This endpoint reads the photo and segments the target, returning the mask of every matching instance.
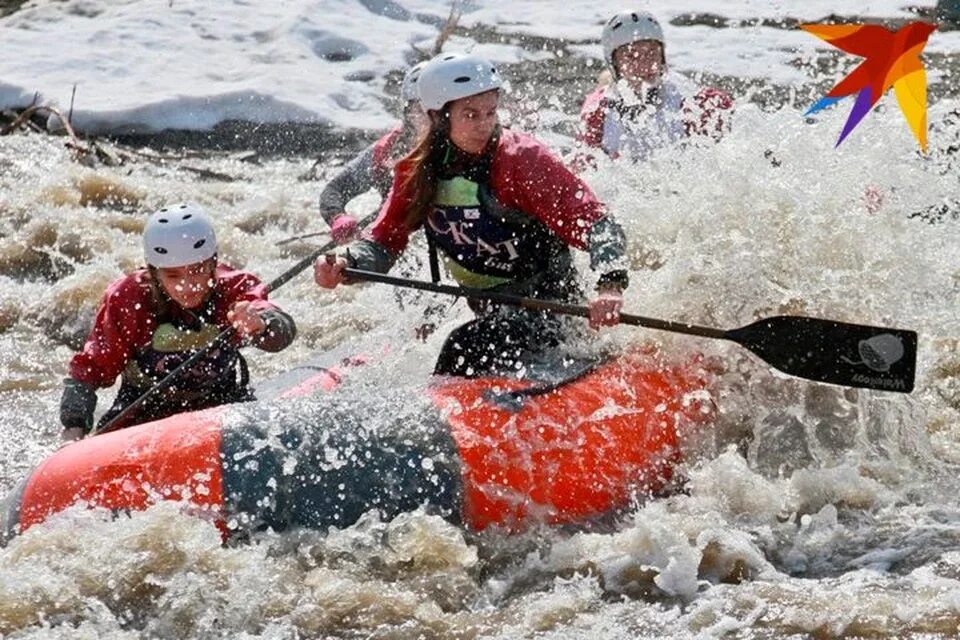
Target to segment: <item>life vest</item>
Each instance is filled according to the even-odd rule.
[[[489,188],[489,155],[486,160],[468,170],[466,174],[442,172],[436,188],[433,208],[426,217],[425,230],[431,251],[440,253],[451,276],[465,287],[486,288],[514,285],[524,286],[531,293],[555,298],[565,292],[572,277],[572,257],[566,244],[537,219],[523,212],[502,206]],[[490,146],[495,148],[496,140]]]
[[[648,159],[657,149],[676,144],[687,137],[683,108],[683,97],[672,82],[665,81],[658,89],[658,104],[626,105],[613,88],[603,99],[602,108],[604,112],[601,148],[612,157],[625,156],[633,160],[640,161]]]
[[[160,303],[156,327],[149,342],[134,353],[123,372],[121,388],[113,406],[100,420],[103,425],[149,388],[161,380],[200,350],[207,349],[215,340],[223,328],[212,322],[217,304],[215,292],[199,311],[163,311]],[[246,364],[235,343],[228,341],[206,353],[198,362],[178,375],[176,382],[155,398],[148,402],[123,424],[129,425],[189,410],[194,410],[252,398],[248,385],[249,376]]]
[[[146,388],[159,381],[197,352],[212,344],[221,331],[216,325],[206,324],[195,330],[172,322],[165,322],[158,325],[149,344],[138,351],[130,361],[123,373],[123,381],[137,387]],[[209,351],[202,359],[189,369],[179,374],[179,381],[173,388],[185,397],[198,397],[236,381],[235,375],[241,356],[235,346],[227,344]]]

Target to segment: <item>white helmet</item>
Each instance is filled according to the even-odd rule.
[[[419,95],[417,85],[420,74],[427,61],[422,61],[409,69],[403,78],[401,90],[401,96],[404,102],[419,101]]]
[[[662,29],[658,21],[650,14],[646,12],[637,12],[623,11],[615,15],[605,23],[601,38],[601,42],[606,63],[614,72],[613,59],[613,52],[620,47],[637,41],[650,40],[664,44],[664,38]]]
[[[147,264],[159,268],[178,267],[202,262],[215,256],[218,250],[216,237],[211,221],[200,206],[195,204],[178,204],[162,208],[150,216],[145,226],[143,237],[144,253]]]
[[[442,54],[428,61],[421,71],[417,83],[421,103],[424,110],[438,110],[451,101],[483,93],[501,87],[501,80],[496,68],[491,62],[478,56],[467,54]]]

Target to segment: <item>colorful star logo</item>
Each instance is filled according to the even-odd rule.
[[[917,141],[925,153],[927,144],[926,134],[927,130],[926,113],[927,108],[926,73],[919,56],[936,25],[918,21],[909,24],[894,32],[878,25],[801,25],[802,29],[846,52],[866,59],[807,111],[806,116],[819,111],[852,94],[857,94],[856,101],[835,147],[846,138],[891,86],[894,87],[900,108]]]

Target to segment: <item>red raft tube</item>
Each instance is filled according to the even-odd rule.
[[[224,535],[264,528],[349,526],[368,510],[377,508],[388,518],[423,506],[474,531],[494,526],[513,532],[535,523],[578,524],[630,507],[636,499],[660,491],[670,480],[680,457],[678,433],[687,426],[708,423],[713,416],[712,377],[699,358],[668,365],[657,354],[633,352],[599,364],[581,363],[541,382],[494,379],[438,379],[424,397],[411,399],[409,391],[387,392],[374,399],[339,392],[315,395],[315,389],[335,389],[345,369],[312,365],[276,384],[268,394],[277,401],[235,405],[179,415],[73,443],[53,453],[25,478],[0,509],[0,537],[8,538],[77,503],[119,511],[142,510],[162,500],[183,501],[191,511],[216,520]],[[296,402],[289,397],[313,394]]]

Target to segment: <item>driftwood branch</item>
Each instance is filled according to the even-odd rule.
[[[71,96],[70,107],[68,112],[67,121],[68,122],[72,123],[72,118],[74,106],[77,85],[74,83],[72,90]]]
[[[432,55],[435,56],[441,53],[443,46],[455,30],[462,15],[462,0],[453,0],[451,3],[451,11],[446,21],[436,39]]]
[[[46,133],[46,131],[32,120],[28,119],[19,126],[25,126],[38,133]],[[19,114],[12,110],[4,110],[2,113],[3,118],[8,120],[12,123],[16,120]],[[0,129],[0,135],[4,135],[4,129]]]
[[[124,149],[92,140],[85,144],[78,137],[70,122],[57,108],[43,105],[32,105],[17,115],[10,124],[0,129],[0,136],[8,135],[27,125],[40,133],[46,132],[29,119],[34,114],[46,111],[57,116],[62,123],[69,139],[65,145],[75,152],[78,160],[86,164],[92,164],[98,160],[108,166],[118,166],[137,157],[162,165],[170,161],[175,169],[189,172],[198,175],[201,179],[234,182],[238,179],[231,175],[205,168],[186,165],[180,162],[189,156],[179,156],[149,153],[135,149]]]
[[[33,114],[43,112],[48,112],[57,116],[62,123],[67,134],[70,140],[66,145],[80,153],[90,153],[90,149],[85,145],[81,141],[67,118],[65,118],[60,110],[55,107],[44,105],[32,105],[19,114],[17,118],[9,125],[0,130],[0,136],[8,135],[23,126]]]
[[[173,164],[174,168],[194,173],[202,178],[227,182],[233,182],[238,181],[236,177],[231,175],[203,168],[180,164]],[[141,150],[131,149],[123,152],[130,157],[134,155],[162,165],[169,161],[178,163],[188,156],[178,156],[166,154],[147,153]]]
[[[453,0],[451,3],[451,10],[434,43],[432,50],[425,50],[413,44],[411,46],[415,53],[417,58],[421,60],[427,60],[441,53],[443,46],[455,30],[462,15],[462,0]]]

